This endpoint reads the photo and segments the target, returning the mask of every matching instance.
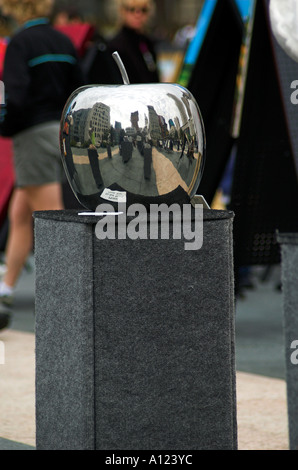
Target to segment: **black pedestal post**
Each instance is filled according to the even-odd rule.
[[[286,363],[287,397],[288,407],[288,414],[290,450],[298,450],[298,357],[298,234],[293,233],[281,234],[277,238],[281,245],[282,261],[282,279],[284,326],[284,331]]]
[[[185,240],[121,240],[97,240],[95,229],[98,217],[79,216],[73,211],[35,212],[36,309],[36,449],[169,450],[237,449],[234,344],[234,298],[232,234],[233,214],[226,211],[215,211],[206,209],[204,213],[204,236],[202,249],[185,251]]]

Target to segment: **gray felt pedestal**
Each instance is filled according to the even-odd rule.
[[[95,216],[79,216],[73,211],[35,212],[36,312],[36,445],[38,450],[184,450],[228,450],[237,448],[234,340],[234,282],[232,248],[232,234],[233,216],[232,212],[204,209],[204,236],[202,249],[187,252],[184,248],[185,240],[98,240],[94,229],[98,220]]]
[[[298,450],[298,234],[292,233],[287,234],[279,234],[278,239],[281,246],[282,270],[282,280],[284,320],[284,332],[286,363],[287,399],[288,405],[288,416],[289,432],[290,450]]]

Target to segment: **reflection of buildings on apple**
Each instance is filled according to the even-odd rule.
[[[193,114],[191,111],[189,104],[189,98],[183,94],[181,101],[174,95],[170,93],[167,93],[167,97],[168,96],[175,101],[176,105],[179,110],[182,121],[181,124],[178,117],[175,117],[174,120],[179,136],[179,130],[182,130],[185,135],[190,137],[195,136],[195,127],[193,119]]]
[[[71,139],[77,143],[77,142],[84,143],[84,130],[87,125],[87,121],[89,109],[81,109],[73,112],[73,125],[70,129]]]
[[[120,141],[120,135],[122,127],[120,122],[116,121],[115,124],[114,129],[112,129],[113,133],[113,144],[115,145],[119,145]]]
[[[86,146],[90,141],[90,130],[92,127],[92,132],[95,140],[95,144],[99,146],[104,137],[109,135],[111,129],[110,120],[110,108],[103,103],[97,102],[92,108],[86,109],[82,109],[73,112],[73,125],[71,128],[71,140],[81,143]]]
[[[111,128],[113,132],[113,141],[115,145],[119,144],[121,131],[125,132],[125,134],[135,140],[137,135],[141,135],[144,141],[150,141],[153,146],[158,146],[159,142],[171,139],[179,138],[181,134],[185,134],[189,137],[195,136],[195,127],[193,117],[187,97],[182,97],[181,101],[174,95],[168,93],[167,95],[174,100],[178,110],[179,108],[181,123],[177,115],[170,119],[168,124],[163,116],[158,114],[152,105],[148,105],[148,116],[144,114],[144,127],[139,127],[139,112],[135,111],[131,113],[130,118],[131,126],[127,127],[123,130],[121,122],[116,121],[113,128],[111,127],[110,116],[110,107],[101,102],[97,102],[90,109],[82,109],[73,112],[71,131],[71,140],[77,143],[80,142],[84,147],[90,143],[90,127],[92,131],[95,145],[99,147],[111,134]]]
[[[99,102],[94,104],[94,106],[90,109],[87,120],[87,126],[85,127],[85,131],[84,140],[88,142],[88,128],[91,125],[94,130],[95,145],[99,145],[104,138],[110,131],[111,124],[110,123],[110,107],[103,103]]]
[[[140,129],[139,128],[139,112],[137,111],[131,113],[131,122],[132,126],[136,131],[137,133]]]
[[[155,110],[153,106],[149,105],[148,104],[149,120],[149,131],[150,137],[154,145],[156,145],[158,140],[162,139],[161,138],[160,124],[159,117]]]

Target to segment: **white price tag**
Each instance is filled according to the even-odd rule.
[[[119,203],[126,203],[127,198],[126,195],[126,191],[116,191],[105,188],[101,195],[102,198],[109,201]]]

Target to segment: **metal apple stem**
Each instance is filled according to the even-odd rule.
[[[129,85],[130,83],[126,70],[118,52],[114,52],[112,55],[117,64],[121,74],[123,81],[123,82],[125,85]]]

